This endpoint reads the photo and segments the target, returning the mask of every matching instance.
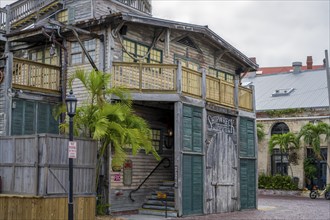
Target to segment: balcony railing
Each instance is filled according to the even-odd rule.
[[[178,65],[168,64],[156,64],[136,63],[114,62],[113,65],[112,78],[111,82],[113,86],[120,86],[134,91],[147,92],[174,93],[181,92],[186,95],[197,98],[202,98],[203,90],[205,86],[206,100],[213,103],[233,108],[235,108],[235,84],[210,76],[206,76],[206,82],[203,86],[202,73],[183,67],[180,70]],[[244,87],[239,87],[239,108],[249,111],[253,111],[252,100],[252,90]],[[181,82],[181,85],[177,85],[177,82]],[[183,77],[180,79],[176,79],[181,76]]]
[[[253,97],[252,90],[248,88],[239,86],[239,108],[245,109],[248,110],[252,110],[253,108]]]
[[[60,91],[60,67],[52,65],[21,59],[18,58],[14,58],[13,63],[12,83],[14,88],[28,88],[32,90],[51,90],[56,92]]]

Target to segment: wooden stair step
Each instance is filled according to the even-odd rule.
[[[165,216],[165,210],[158,210],[150,209],[142,208],[140,209],[139,210],[139,214],[151,215],[160,216]],[[170,217],[177,217],[177,213],[176,211],[172,211],[168,210],[167,212],[167,216]]]
[[[167,207],[167,210],[175,211],[175,208],[171,206],[167,206],[166,208],[165,204],[163,205],[155,205],[143,204],[142,208],[149,209],[161,210],[165,210]]]
[[[148,205],[156,205],[163,206],[161,205],[165,206],[165,200],[160,200],[152,199],[148,199],[150,200],[146,200],[148,201],[143,204]],[[167,206],[172,207],[176,206],[175,205],[175,202],[173,201],[167,201]]]

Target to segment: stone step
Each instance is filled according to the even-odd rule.
[[[165,186],[174,186],[174,181],[163,181],[162,185]]]
[[[157,210],[151,209],[141,208],[143,209],[139,209],[139,214],[151,215],[160,216],[165,216],[165,210]],[[168,209],[167,213],[167,217],[177,217],[177,212],[175,211],[169,211]]]
[[[157,194],[151,194],[153,195],[149,195],[145,198],[149,199],[158,200],[162,201],[161,200],[171,201],[174,201],[174,196],[167,196],[167,198],[166,199],[162,199],[157,197]]]
[[[148,200],[143,204],[148,205],[154,205],[165,206],[165,200],[160,200],[150,199]],[[167,206],[172,207],[176,206],[175,205],[175,202],[173,201],[167,201]]]

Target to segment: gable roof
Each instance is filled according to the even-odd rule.
[[[253,77],[243,78],[242,81],[245,84],[255,85],[256,110],[259,111],[295,108],[312,108],[329,107],[327,78],[325,69],[321,70],[311,70],[298,73],[286,72],[288,73],[281,73],[266,75],[260,75]]]
[[[258,69],[258,65],[237,49],[231,45],[226,41],[206,26],[192,24],[162,19],[154,17],[140,15],[127,13],[121,13],[122,20],[129,22],[145,24],[173,29],[181,30],[189,32],[201,33],[212,41],[220,47],[223,48],[226,53],[230,54],[232,58],[233,58],[240,63],[250,68],[250,71]]]

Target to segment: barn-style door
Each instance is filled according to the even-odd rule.
[[[219,114],[214,112],[208,111],[207,114],[207,138],[206,161],[206,181],[205,185],[206,189],[206,193],[205,197],[206,201],[206,213],[210,214],[214,213],[227,212],[238,210],[238,149],[237,145],[236,118],[231,116]]]

